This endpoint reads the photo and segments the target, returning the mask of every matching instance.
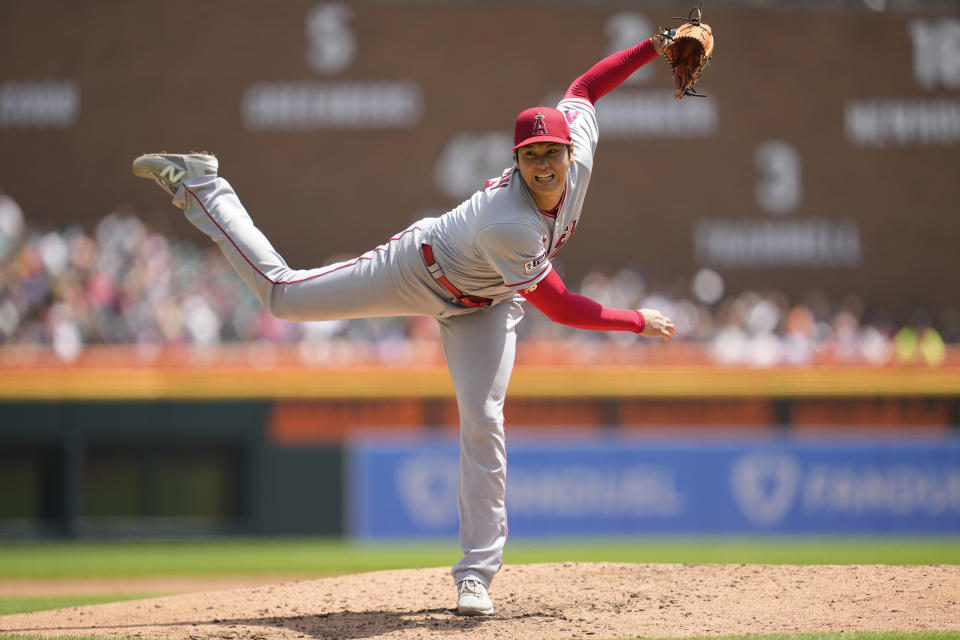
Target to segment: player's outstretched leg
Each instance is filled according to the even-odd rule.
[[[171,196],[176,196],[184,180],[209,176],[216,176],[218,169],[218,161],[216,157],[205,152],[186,154],[144,154],[138,157],[133,161],[132,168],[133,173],[139,177],[152,179]],[[174,204],[183,208],[185,204],[179,204],[175,199]]]
[[[207,153],[175,154],[144,154],[133,161],[134,175],[153,180],[173,197],[173,204],[182,209],[187,220],[212,240],[221,250],[230,264],[270,314],[280,319],[314,321],[355,318],[417,315],[440,316],[454,306],[445,300],[447,295],[427,269],[420,251],[424,230],[416,223],[384,244],[354,259],[314,269],[292,269],[255,224],[229,182],[218,175],[218,159]]]

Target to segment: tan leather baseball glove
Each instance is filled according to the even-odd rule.
[[[714,40],[711,27],[700,21],[700,9],[694,9],[688,17],[690,21],[675,29],[671,28],[661,29],[652,38],[655,48],[670,64],[675,82],[675,90],[674,97],[678,100],[687,95],[704,97],[693,88],[712,57],[714,49]]]

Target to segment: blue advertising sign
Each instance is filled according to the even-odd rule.
[[[610,440],[557,444],[511,443],[508,447],[507,519],[511,535],[714,533],[925,533],[960,534],[960,438],[946,440],[812,443],[783,440],[760,442],[675,443]],[[412,443],[372,444],[358,441],[349,446],[348,523],[350,534],[361,537],[393,537],[455,535],[458,451],[455,441],[432,440]]]

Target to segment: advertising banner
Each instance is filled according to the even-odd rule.
[[[507,508],[510,534],[528,536],[696,533],[789,534],[874,533],[960,534],[960,438],[932,441],[895,441],[799,442],[791,440],[684,443],[609,440],[560,444],[518,443],[508,446]],[[458,446],[451,440],[382,444],[354,442],[348,450],[348,530],[352,536],[365,538],[456,535]]]

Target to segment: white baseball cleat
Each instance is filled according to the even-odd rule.
[[[133,161],[132,168],[133,173],[139,177],[152,179],[171,196],[175,196],[184,179],[208,176],[216,176],[218,169],[218,161],[215,156],[204,152],[187,154],[145,154],[138,157]]]
[[[472,579],[467,579],[462,581],[458,585],[458,602],[457,609],[459,614],[464,616],[489,615],[494,613],[494,607],[492,602],[484,585],[479,581]]]

